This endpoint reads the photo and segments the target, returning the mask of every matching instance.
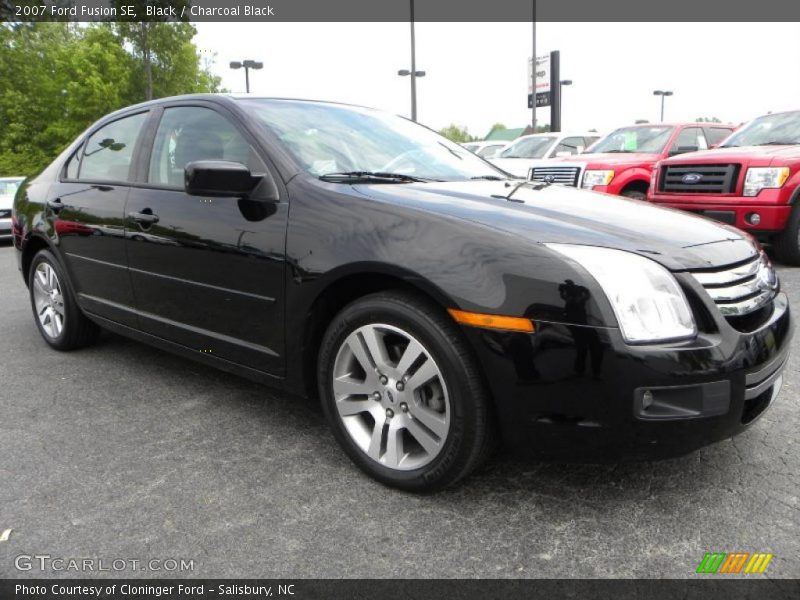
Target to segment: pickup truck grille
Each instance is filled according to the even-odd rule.
[[[529,177],[529,181],[542,182],[549,181],[552,176],[552,183],[556,183],[571,186],[577,186],[580,169],[579,167],[571,167],[550,166],[546,167],[535,167],[530,170]]]
[[[659,191],[670,193],[694,193],[717,194],[734,193],[740,168],[739,164],[704,164],[702,165],[666,165],[661,168],[659,187]]]
[[[777,277],[768,259],[763,254],[745,262],[715,270],[692,271],[692,275],[701,284],[725,317],[739,317],[753,312],[761,308],[774,297],[778,287]]]

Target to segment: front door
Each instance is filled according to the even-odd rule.
[[[283,374],[284,255],[288,205],[283,202],[188,196],[183,189],[184,166],[197,160],[224,160],[246,164],[254,175],[267,171],[247,136],[227,116],[208,106],[174,106],[165,109],[156,131],[149,163],[147,183],[131,189],[127,206],[126,237],[129,265],[141,326],[147,332],[200,352],[276,375]]]

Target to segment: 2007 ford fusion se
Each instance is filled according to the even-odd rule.
[[[69,351],[92,343],[101,327],[291,391],[319,396],[335,437],[354,463],[378,481],[409,490],[432,490],[454,483],[475,469],[496,445],[558,459],[601,461],[675,456],[742,432],[774,401],[780,389],[792,331],[789,307],[770,261],[750,236],[725,225],[633,200],[517,180],[422,126],[375,110],[323,102],[203,95],[169,98],[130,107],[103,118],[84,133],[46,169],[19,189],[13,211],[14,242],[39,331],[52,348]]]

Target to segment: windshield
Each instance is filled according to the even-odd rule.
[[[731,135],[718,147],[752,146],[773,144],[777,145],[788,144],[786,145],[800,144],[800,112],[791,112],[763,116],[755,119]]]
[[[290,153],[309,173],[318,177],[334,174],[353,173],[371,173],[392,174],[425,180],[453,181],[480,178],[504,178],[504,174],[459,145],[424,127],[402,118],[370,109],[312,102],[254,99],[244,99],[242,103],[263,125],[283,142]]]
[[[15,178],[13,179],[0,179],[0,196],[14,196],[19,186],[22,182],[24,178]]]
[[[648,127],[637,126],[617,129],[593,145],[586,153],[606,153],[611,152],[630,153],[634,152],[651,153],[662,153],[675,128],[666,126],[658,126]]]
[[[556,138],[551,136],[543,137],[529,137],[520,139],[516,141],[499,154],[497,158],[542,158],[550,147]]]

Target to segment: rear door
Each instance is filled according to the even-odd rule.
[[[50,188],[47,214],[70,279],[81,306],[89,312],[126,325],[136,326],[132,287],[127,270],[124,231],[125,205],[130,187],[137,148],[143,137],[148,110],[121,117],[96,129],[66,163],[58,181]]]
[[[277,375],[283,374],[284,259],[288,203],[231,197],[201,197],[186,195],[183,185],[185,164],[201,160],[223,160],[246,164],[254,175],[266,173],[268,168],[256,149],[256,141],[232,114],[213,104],[169,105],[161,113],[148,159],[142,161],[143,179],[130,193],[127,209],[126,244],[141,326],[148,333],[215,357]]]

